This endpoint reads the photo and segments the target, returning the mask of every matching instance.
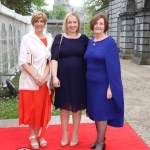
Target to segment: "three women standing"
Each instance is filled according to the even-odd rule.
[[[63,29],[64,33],[56,35],[53,44],[50,36],[44,34],[43,30],[47,22],[47,18],[45,14],[41,12],[37,12],[33,14],[31,21],[35,31],[29,33],[23,37],[21,44],[20,52],[19,65],[22,71],[19,83],[19,124],[29,124],[31,147],[38,150],[39,146],[44,147],[48,144],[44,138],[44,134],[46,130],[46,127],[50,119],[51,99],[49,93],[49,85],[48,80],[50,80],[49,72],[50,72],[49,62],[50,52],[49,50],[52,43],[52,59],[51,63],[52,69],[52,78],[55,89],[55,100],[54,104],[56,109],[60,107],[60,116],[62,128],[62,136],[61,145],[64,146],[68,144],[68,140],[69,134],[68,130],[69,116],[69,111],[72,111],[73,124],[72,139],[71,137],[70,146],[75,146],[78,142],[78,132],[81,116],[81,111],[87,108],[88,116],[95,121],[97,132],[97,137],[96,142],[91,146],[97,150],[105,150],[105,136],[107,125],[118,127],[123,126],[124,104],[123,91],[118,50],[115,42],[113,38],[105,34],[109,27],[107,18],[103,14],[98,14],[94,16],[90,23],[91,30],[94,30],[95,38],[89,41],[88,37],[83,34],[80,34],[80,21],[79,16],[75,13],[68,13],[64,20]],[[33,57],[33,62],[31,66],[27,62],[26,57],[29,52]],[[62,43],[61,40],[62,35],[63,36]]]
[[[64,146],[68,144],[68,140],[69,134],[68,130],[69,116],[70,116],[69,111],[72,111],[73,127],[72,136],[70,144],[70,146],[75,146],[78,142],[78,132],[81,116],[81,111],[87,107],[86,98],[86,63],[84,59],[84,55],[87,47],[88,41],[88,37],[83,34],[80,33],[80,21],[79,16],[75,13],[68,13],[65,18],[64,20],[63,27],[63,35],[61,34],[56,35],[52,47],[52,62],[51,60],[52,68],[52,74],[53,84],[55,88],[55,100],[54,104],[56,109],[60,107],[60,115],[62,130],[62,136],[61,145]],[[61,44],[61,46],[60,44],[61,38],[62,35],[63,37]],[[59,50],[59,44],[60,48]]]

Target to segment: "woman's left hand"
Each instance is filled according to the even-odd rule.
[[[108,87],[107,92],[107,99],[111,99],[112,98],[112,94],[111,89],[112,88]]]
[[[44,83],[46,78],[43,76],[38,76],[38,80],[36,81],[40,84],[37,85],[42,86]]]

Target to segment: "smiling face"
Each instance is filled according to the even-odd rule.
[[[97,20],[96,24],[94,26],[93,30],[95,34],[100,34],[104,33],[105,29],[105,25],[104,20],[103,18],[99,18],[101,19]]]
[[[79,24],[77,18],[74,16],[69,16],[67,19],[66,23],[67,31],[68,32],[72,33],[76,33],[79,27]]]
[[[43,31],[45,27],[45,23],[42,17],[38,19],[33,23],[33,25],[35,32],[43,32]]]

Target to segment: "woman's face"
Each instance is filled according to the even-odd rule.
[[[67,31],[71,33],[76,33],[79,27],[79,24],[77,18],[74,16],[69,16],[67,19],[67,25],[66,23],[67,27]]]
[[[38,20],[34,22],[33,26],[35,30],[35,32],[43,32],[43,31],[45,27],[45,23],[43,19],[41,18],[38,19]]]
[[[102,18],[100,18],[96,23],[94,26],[93,30],[95,34],[100,34],[104,33],[105,28],[104,19]]]

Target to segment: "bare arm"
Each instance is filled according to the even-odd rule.
[[[60,87],[60,82],[58,78],[57,77],[58,61],[54,60],[52,60],[51,63],[52,76],[53,86],[57,88],[58,87]]]

